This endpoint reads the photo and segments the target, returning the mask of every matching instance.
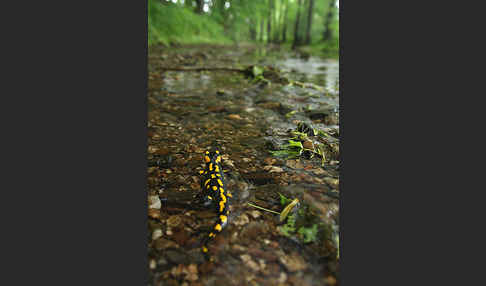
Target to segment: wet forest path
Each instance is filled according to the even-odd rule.
[[[339,261],[338,257],[339,193],[339,118],[338,62],[276,49],[263,49],[251,46],[230,47],[214,46],[187,46],[168,48],[155,45],[149,49],[148,137],[149,231],[149,285],[338,285]],[[203,153],[212,146],[218,146],[222,152],[227,184],[233,195],[229,223],[209,245],[212,261],[205,260],[199,244],[214,224],[217,215],[214,211],[195,204],[194,199],[200,188],[199,170],[203,167]],[[279,214],[296,197],[300,201],[280,223]],[[179,71],[176,69],[194,69],[204,67],[206,71]],[[210,69],[223,66],[222,71]]]

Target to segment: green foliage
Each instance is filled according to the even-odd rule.
[[[296,218],[296,214],[291,214],[293,215],[289,215],[287,221],[285,225],[278,227],[279,230],[283,235],[288,237],[295,233],[296,228],[295,227]]]
[[[160,43],[166,44],[177,43],[182,43],[186,44],[193,43],[232,43],[224,34],[223,27],[211,18],[204,15],[195,14],[192,9],[180,5],[168,4],[164,5],[155,0],[148,0],[148,37],[149,45]]]
[[[148,0],[148,15],[149,45],[160,43],[168,44],[175,43],[208,43],[225,44],[233,42],[238,43],[252,41],[274,42],[288,46],[293,42],[295,21],[299,7],[297,0],[260,0],[256,1],[240,0],[213,0],[207,11],[201,14],[196,13],[191,1],[186,1],[183,5],[179,0],[175,5],[172,1],[158,0]],[[339,44],[339,30],[338,9],[332,4],[335,0],[314,1],[314,6],[311,14],[312,24],[310,31],[311,41],[310,49],[315,53],[330,57],[338,57]],[[299,37],[303,39],[306,33],[309,1],[301,1],[300,13]],[[334,12],[330,27],[332,31],[332,39],[326,42],[322,41],[329,8],[333,6]],[[267,26],[270,21],[271,33],[269,35]],[[282,40],[285,27],[285,42]]]
[[[318,228],[317,224],[313,224],[312,227],[303,227],[299,228],[298,232],[303,238],[303,242],[306,243],[316,241],[317,238]]]

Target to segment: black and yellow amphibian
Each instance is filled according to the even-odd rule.
[[[206,151],[204,155],[205,169],[199,172],[202,176],[201,186],[206,205],[211,205],[215,208],[218,215],[217,223],[214,226],[212,230],[204,240],[202,251],[207,254],[208,251],[207,244],[209,240],[215,237],[217,232],[221,232],[228,222],[229,210],[229,200],[232,196],[227,190],[222,167],[222,160],[220,150],[214,149],[211,151]]]

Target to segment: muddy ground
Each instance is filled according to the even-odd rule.
[[[338,62],[282,50],[277,47],[263,48],[252,46],[188,46],[172,47],[154,46],[149,49],[148,138],[148,179],[149,183],[148,214],[149,285],[339,285],[339,115]],[[229,223],[209,245],[210,259],[206,259],[201,252],[200,244],[216,220],[216,212],[197,203],[196,197],[200,190],[199,170],[203,167],[203,152],[213,145],[222,149],[226,180],[233,197],[231,201]],[[294,199],[300,200],[281,223],[279,214]],[[203,67],[208,70],[180,71],[176,69],[196,69]],[[289,148],[289,139],[301,146]]]

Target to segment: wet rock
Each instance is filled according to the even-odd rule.
[[[179,225],[182,221],[181,217],[177,215],[173,215],[168,218],[166,222],[169,227],[175,227]]]
[[[218,113],[226,111],[226,110],[225,106],[211,106],[207,108],[207,111],[211,112]]]
[[[272,174],[268,173],[256,172],[252,172],[250,173],[242,173],[242,177],[256,185],[262,185],[271,184],[275,183],[275,180]]]
[[[338,188],[339,186],[339,179],[335,179],[330,177],[326,177],[322,179],[332,187],[334,188]]]
[[[160,211],[158,209],[154,209],[152,208],[148,210],[148,216],[154,219],[160,219],[161,217]]]
[[[287,256],[284,252],[280,251],[279,254],[279,260],[286,268],[289,272],[294,272],[304,270],[307,268],[307,264],[304,259],[295,252]]]
[[[294,169],[303,169],[304,167],[303,163],[300,162],[300,160],[287,160],[286,163],[287,166]]]
[[[283,169],[279,167],[275,166],[268,165],[263,167],[264,170],[269,172],[270,173],[279,173],[283,172]]]
[[[264,163],[268,165],[272,165],[276,163],[277,160],[274,158],[268,157],[264,159]]]
[[[170,240],[160,237],[155,242],[154,247],[158,250],[164,250],[168,248],[178,248],[179,246],[174,242]]]
[[[239,117],[241,116],[237,114],[231,114],[227,116],[228,119],[235,120],[241,120],[244,118]]]
[[[162,236],[163,234],[162,235],[162,230],[160,229],[155,229],[152,234],[152,240],[156,240]]]
[[[254,219],[256,219],[261,216],[261,212],[257,210],[254,210],[248,213],[251,215]]]
[[[250,255],[246,254],[242,254],[244,255],[240,255],[240,257],[244,264],[255,272],[260,270],[260,268],[258,264],[254,261],[252,260]]]
[[[157,267],[157,264],[155,260],[153,259],[151,259],[149,263],[149,268],[153,270]]]
[[[161,207],[161,202],[159,197],[157,196],[159,195],[151,195],[153,196],[149,196],[149,209],[160,209]]]
[[[173,236],[172,237],[176,242],[177,244],[181,245],[181,246],[186,244],[186,243],[190,237],[190,235],[186,230],[182,229],[181,230],[174,232]]]
[[[245,225],[249,223],[249,219],[247,215],[245,214],[241,214],[241,215],[237,217],[233,220],[233,224],[237,226],[240,226]]]
[[[164,255],[168,260],[169,261],[176,264],[186,264],[189,262],[188,259],[187,255],[186,255],[183,253],[176,250],[169,249],[169,250],[164,251]]]
[[[266,224],[261,223],[261,222],[254,221],[250,223],[241,231],[240,236],[240,238],[244,241],[248,241],[254,243],[261,237],[266,233],[268,232],[268,225]]]
[[[307,140],[303,142],[302,143],[303,147],[307,149],[314,150],[314,145],[312,141],[308,140]]]
[[[155,146],[151,145],[149,145],[148,148],[148,153],[152,154],[159,150],[159,148]]]
[[[332,286],[336,285],[337,281],[335,277],[331,276],[328,276],[326,279],[327,284],[331,286]]]

